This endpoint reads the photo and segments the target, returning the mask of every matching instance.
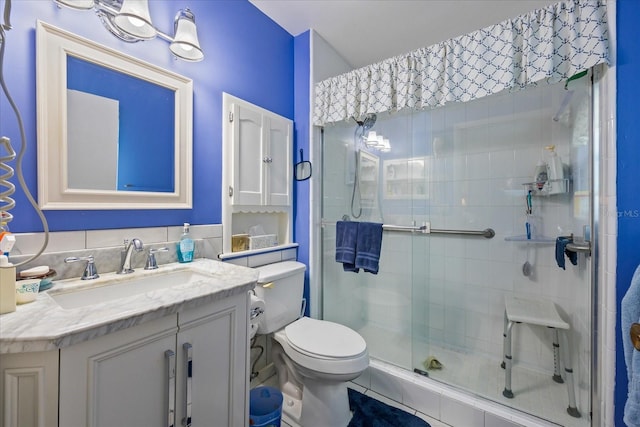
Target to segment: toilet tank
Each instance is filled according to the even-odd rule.
[[[255,288],[256,296],[265,302],[265,311],[259,324],[257,334],[266,334],[277,331],[288,324],[298,319],[301,315],[302,302],[303,296],[305,264],[295,261],[286,261],[257,267],[259,274],[258,282]]]

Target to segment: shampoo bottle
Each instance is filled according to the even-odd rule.
[[[12,312],[16,310],[16,289],[15,285],[16,273],[15,268],[8,260],[7,255],[0,255],[0,314]]]
[[[549,194],[554,194],[563,193],[566,191],[565,182],[565,173],[564,166],[561,159],[555,151],[555,145],[550,145],[544,148],[550,152],[548,166],[548,171],[550,183]]]
[[[535,169],[534,176],[534,181],[538,190],[542,191],[544,187],[548,180],[548,168],[547,164],[542,161],[539,161]]]
[[[183,233],[177,245],[177,254],[179,263],[184,263],[191,262],[193,259],[195,245],[193,240],[189,234],[189,223],[184,223],[183,229]]]
[[[560,158],[555,151],[555,145],[550,145],[544,148],[550,151],[550,156],[548,164],[548,171],[550,180],[561,180],[565,178],[564,173],[563,164]]]

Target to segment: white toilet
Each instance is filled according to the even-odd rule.
[[[284,394],[283,411],[286,418],[304,427],[347,427],[351,417],[349,409],[346,382],[358,377],[370,364],[365,340],[356,332],[345,326],[335,323],[301,316],[303,295],[305,265],[295,261],[285,261],[258,267],[259,279],[255,290],[257,297],[265,301],[265,309],[258,327],[258,334],[273,334],[272,358],[277,372],[280,389]]]

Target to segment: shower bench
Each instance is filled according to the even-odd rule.
[[[552,301],[534,298],[506,297],[505,302],[503,343],[503,361],[501,366],[505,371],[505,388],[502,395],[510,399],[514,397],[511,386],[512,362],[512,332],[514,324],[524,323],[553,329],[554,374],[552,379],[559,384],[565,382],[560,374],[560,350],[559,337],[562,341],[565,375],[567,384],[569,403],[567,410],[568,414],[577,418],[581,416],[576,406],[573,373],[571,366],[571,354],[568,337],[570,325],[562,319],[555,305]]]

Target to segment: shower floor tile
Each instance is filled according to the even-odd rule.
[[[370,357],[407,369],[419,368],[424,370],[421,361],[412,362],[412,351],[425,359],[431,355],[435,356],[444,366],[442,370],[429,370],[429,377],[437,381],[455,386],[472,393],[507,406],[567,427],[589,427],[588,408],[582,407],[578,400],[578,408],[582,415],[581,419],[567,415],[568,398],[566,384],[558,384],[551,380],[551,374],[530,370],[515,363],[512,372],[512,389],[515,395],[514,399],[507,399],[503,395],[505,372],[500,366],[500,361],[481,355],[466,353],[432,345],[416,343],[412,344],[410,338],[405,335],[391,332],[372,325],[368,325],[358,330],[367,343]]]

